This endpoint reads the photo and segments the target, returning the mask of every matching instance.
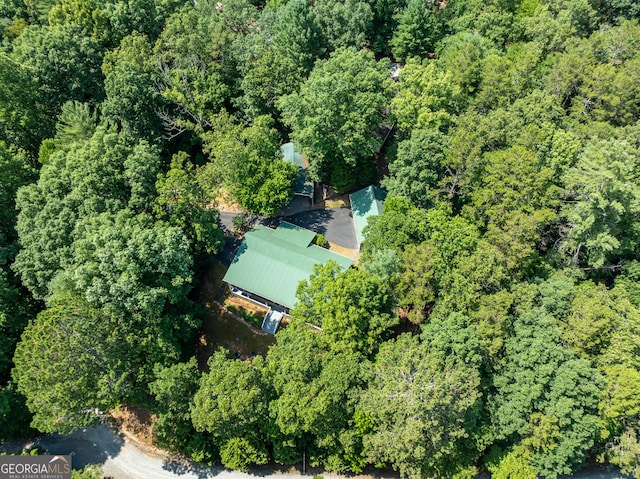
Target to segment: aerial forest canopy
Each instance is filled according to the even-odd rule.
[[[309,462],[330,471],[359,472],[366,467],[391,467],[407,478],[472,478],[481,470],[503,479],[552,478],[578,470],[588,460],[607,462],[640,479],[640,3],[633,0],[171,0],[0,0],[0,442],[32,430],[63,433],[95,423],[117,405],[139,406],[154,413],[157,443],[199,461],[245,470],[256,464]],[[358,266],[344,271],[329,262],[298,286],[298,306],[266,356],[240,362],[221,349],[198,369],[192,344],[204,315],[190,294],[207,257],[222,250],[224,239],[215,202],[224,197],[252,215],[271,216],[291,200],[297,171],[281,157],[279,145],[292,140],[309,160],[308,177],[343,194],[375,182],[389,191],[382,214],[369,220]],[[381,152],[385,128],[394,128]]]

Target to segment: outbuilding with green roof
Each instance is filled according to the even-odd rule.
[[[355,192],[350,195],[350,199],[353,219],[358,243],[358,247],[363,243],[364,239],[363,231],[368,222],[369,217],[382,214],[383,209],[383,205],[387,192],[380,188],[372,185]]]
[[[299,283],[303,280],[309,280],[315,264],[325,264],[332,259],[345,270],[352,265],[354,260],[312,244],[316,233],[286,222],[281,222],[276,230],[260,225],[245,234],[244,238],[223,280],[228,284],[232,293],[261,304],[267,307],[287,313],[297,303],[296,292]]]
[[[296,147],[293,142],[282,144],[280,148],[283,156],[283,160],[290,163],[298,168],[298,175],[294,181],[293,187],[295,195],[304,196],[310,198],[312,205],[314,202],[314,183],[307,178],[306,171],[309,165],[305,157]]]

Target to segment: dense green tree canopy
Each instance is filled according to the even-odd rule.
[[[198,370],[195,358],[186,363],[178,363],[164,367],[159,364],[154,367],[155,380],[149,384],[149,389],[157,404],[158,419],[155,425],[155,433],[161,446],[174,450],[182,450],[195,460],[202,461],[211,459],[210,441],[202,434],[195,431],[192,422],[190,408],[200,383],[201,375]]]
[[[274,457],[279,462],[288,463],[300,460],[304,450],[312,464],[323,464],[332,470],[339,471],[351,470],[361,471],[364,464],[360,434],[352,428],[358,391],[362,386],[362,355],[351,351],[332,351],[327,337],[311,330],[300,322],[295,322],[291,326],[278,334],[279,344],[270,349],[267,359],[266,370],[274,395],[269,407],[270,415],[276,428],[273,439]]]
[[[520,439],[514,444],[520,444],[531,454],[530,463],[537,474],[550,477],[569,472],[579,464],[587,450],[593,445],[597,426],[597,409],[601,378],[587,361],[575,358],[568,349],[559,344],[559,330],[553,317],[542,308],[533,308],[520,316],[514,323],[514,336],[507,341],[504,368],[495,378],[496,395],[493,407],[492,419],[498,438],[505,439],[515,436]]]
[[[308,80],[302,85],[299,93],[283,97],[281,103],[285,123],[292,128],[292,137],[309,159],[309,175],[313,180],[330,182],[336,189],[344,191],[359,183],[369,181],[373,172],[372,156],[382,140],[374,134],[384,121],[383,115],[389,96],[389,75],[384,62],[376,62],[373,55],[364,51],[357,51],[350,49],[339,49],[334,52],[329,59],[319,62],[313,70]]]
[[[453,80],[451,72],[440,69],[435,62],[422,62],[417,58],[409,60],[400,73],[399,91],[392,101],[392,108],[397,120],[398,126],[401,130],[408,130],[413,128],[436,129],[445,129],[450,125],[453,114],[457,112],[458,106],[461,99],[461,90]]]
[[[44,432],[67,432],[99,421],[99,414],[117,403],[131,386],[131,375],[135,374],[123,354],[127,349],[123,338],[128,332],[120,331],[121,336],[113,335],[116,324],[98,310],[90,307],[81,300],[67,299],[42,312],[26,329],[17,347],[14,359],[16,366],[13,373],[19,391],[26,396],[29,409],[34,415],[32,427]]]
[[[143,185],[157,174],[157,151],[144,140],[133,147],[125,137],[102,125],[89,140],[79,141],[52,155],[49,162],[43,166],[38,182],[19,190],[16,203],[19,210],[17,228],[22,246],[13,268],[21,275],[23,282],[37,298],[43,299],[48,293],[48,282],[61,270],[68,266],[72,255],[71,246],[74,239],[83,235],[82,231],[74,232],[78,223],[85,218],[105,212],[114,213],[126,207],[130,200],[138,205],[152,203],[154,191]]]
[[[51,119],[56,117],[62,104],[68,100],[102,100],[104,90],[100,68],[103,53],[99,44],[74,23],[54,26],[30,26],[17,38],[14,50],[15,59],[36,82],[38,100],[46,115]]]
[[[390,44],[396,61],[405,61],[412,57],[424,58],[435,50],[435,45],[441,34],[442,27],[438,12],[437,6],[432,3],[419,0],[409,0],[407,6],[401,14],[398,25],[391,39]]]
[[[102,104],[102,114],[111,121],[121,123],[123,128],[134,138],[147,138],[151,140],[161,136],[161,121],[157,113],[163,106],[160,96],[156,88],[158,77],[157,64],[153,61],[152,46],[146,37],[136,32],[122,39],[120,46],[107,54],[103,62],[102,69],[105,76],[105,100]]]
[[[638,151],[625,142],[610,140],[594,142],[588,145],[574,167],[568,170],[565,175],[565,183],[571,200],[562,210],[568,224],[568,233],[562,249],[568,253],[575,264],[584,264],[594,267],[599,267],[621,258],[627,257],[634,252],[638,234],[636,230],[638,226],[634,219],[637,214],[638,196],[640,192],[635,172],[639,156]]]
[[[447,343],[439,344],[437,337],[429,338],[423,344],[415,337],[406,334],[385,344],[379,352],[373,372],[373,377],[358,406],[358,426],[363,428],[364,453],[375,463],[390,464],[404,477],[415,478],[433,476],[443,477],[461,471],[472,459],[466,453],[464,444],[468,439],[469,432],[465,428],[472,423],[480,396],[479,391],[478,356],[464,357],[454,347],[448,350]],[[465,345],[473,349],[474,345]]]
[[[348,0],[344,1],[330,0],[320,0],[315,3],[314,8],[316,19],[330,48],[335,49],[342,47],[354,47],[359,49],[365,46],[367,41],[367,36],[371,28],[373,18],[373,14],[369,3],[359,0]]]
[[[182,228],[189,239],[193,251],[200,252],[214,253],[219,251],[223,240],[221,231],[218,225],[219,213],[211,207],[214,200],[212,192],[208,192],[207,186],[201,178],[201,170],[194,167],[189,161],[185,153],[175,155],[172,159],[171,166],[166,175],[159,175],[156,185],[158,196],[156,200],[156,210],[160,218],[167,218],[169,223]]]
[[[206,166],[203,175],[210,185],[222,186],[230,197],[251,213],[267,216],[273,215],[293,197],[293,181],[297,174],[297,169],[292,165],[282,160],[279,148],[279,137],[277,132],[272,126],[272,120],[267,115],[258,117],[250,127],[244,128],[223,111],[211,120],[213,130],[205,135],[205,151],[210,155],[210,161]]]
[[[226,358],[226,351],[220,350],[212,356],[209,362],[209,373],[204,375],[199,388],[193,399],[191,410],[192,421],[196,430],[209,433],[210,440],[219,448],[223,465],[235,469],[248,470],[249,465],[266,463],[267,457],[260,427],[264,425],[268,410],[268,397],[263,379],[261,358],[251,362],[231,361]]]
[[[411,132],[411,137],[399,143],[396,157],[389,163],[389,177],[382,181],[390,196],[403,196],[409,199],[417,206],[424,207],[431,205],[439,193],[440,181],[444,175],[444,171],[447,165],[448,143],[448,138],[439,132],[425,129],[416,129]]]
[[[318,327],[337,348],[355,349],[366,354],[371,352],[381,340],[382,333],[392,325],[391,308],[388,288],[379,279],[368,274],[364,271],[352,269],[342,272],[336,263],[331,262],[321,268],[317,266],[308,283],[305,281],[300,284],[297,295],[300,300],[292,312],[293,317]]]
[[[99,420],[114,406],[131,406],[150,413],[157,444],[198,461],[244,470],[273,460],[283,464],[307,463],[335,472],[358,473],[367,467],[394,467],[402,477],[469,478],[487,471],[495,478],[557,477],[597,460],[607,462],[640,479],[640,297],[638,160],[640,155],[640,10],[635,0],[197,0],[0,0],[0,442],[30,430],[67,432]],[[388,189],[383,212],[370,218],[358,262],[346,271],[322,264],[298,288],[298,303],[265,355],[232,356],[218,347],[233,330],[212,326],[222,312],[210,305],[219,300],[223,236],[218,209],[236,208],[266,224],[274,222],[292,198],[297,169],[281,159],[280,144],[291,141],[307,156],[308,178],[322,183],[312,207],[336,208],[354,189],[374,183]],[[319,232],[328,234],[342,216],[327,211],[310,213]]]

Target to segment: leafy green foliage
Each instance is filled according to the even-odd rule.
[[[17,39],[13,50],[16,61],[21,64],[36,81],[39,103],[44,107],[43,113],[53,118],[57,115],[62,104],[69,100],[85,101],[89,100],[100,101],[104,96],[100,68],[102,60],[102,52],[98,43],[87,35],[78,25],[66,24],[50,27],[30,26]]]
[[[303,447],[311,464],[323,464],[331,470],[340,471],[348,470],[361,471],[364,465],[360,435],[351,427],[357,398],[357,392],[362,386],[362,356],[356,352],[331,350],[325,336],[316,333],[300,322],[295,323],[278,333],[278,344],[271,348],[267,357],[266,370],[274,396],[269,406],[269,413],[275,428],[271,433],[275,460],[284,463],[294,463],[302,458]]]
[[[220,350],[213,355],[209,362],[209,373],[204,375],[200,387],[195,395],[191,413],[194,425],[198,431],[206,431],[211,434],[214,441],[220,443],[231,438],[244,436],[251,432],[258,427],[261,421],[267,413],[267,406],[259,360],[250,363],[237,360],[228,360],[226,351]]]
[[[56,134],[54,140],[54,144],[56,149],[67,151],[75,144],[88,140],[92,137],[96,130],[96,114],[91,112],[90,104],[71,100],[63,104],[56,125]]]
[[[195,460],[206,461],[211,460],[211,441],[204,435],[194,430],[191,415],[191,406],[193,402],[193,397],[198,390],[201,377],[194,357],[187,363],[178,363],[165,367],[159,364],[154,367],[155,380],[149,384],[149,389],[156,401],[158,418],[154,425],[156,436],[160,445],[174,451],[183,451]]]
[[[15,351],[13,376],[19,390],[27,399],[27,405],[34,416],[31,426],[43,432],[66,432],[98,422],[100,412],[114,406],[130,387],[135,371],[131,369],[124,354],[128,349],[122,339],[128,332],[120,330],[121,337],[112,333],[119,328],[112,320],[80,300],[69,299],[55,305],[39,314],[26,329]]]
[[[277,117],[281,114],[277,101],[280,97],[293,93],[303,81],[306,73],[303,67],[295,63],[293,59],[276,47],[268,44],[256,49],[256,51],[242,79],[240,87],[244,95],[237,101],[248,117],[253,118],[267,114]]]
[[[0,0],[0,441],[34,427],[43,431],[67,431],[93,422],[108,408],[124,403],[152,409],[160,445],[201,461],[243,470],[271,460],[289,464],[303,459],[331,471],[360,473],[366,466],[393,466],[404,476],[472,478],[480,465],[497,478],[553,477],[576,469],[590,455],[640,477],[640,380],[637,163],[640,146],[640,30],[637,2],[629,0],[459,0],[440,2],[412,0],[238,0],[185,2],[177,0]],[[301,147],[310,163],[309,176],[339,193],[374,182],[390,190],[382,214],[369,221],[358,267],[344,272],[322,264],[301,287],[292,319],[266,357],[244,362],[216,353],[203,375],[191,358],[197,321],[188,295],[201,259],[222,248],[216,200],[231,200],[253,215],[273,215],[291,199],[295,167],[280,161],[279,144],[291,140]],[[383,55],[405,63],[395,84],[388,78],[399,69]],[[395,125],[382,149],[381,125]]]
[[[401,272],[395,293],[397,298],[398,306],[405,310],[407,318],[414,323],[420,323],[425,319],[427,310],[434,302],[436,298],[437,287],[435,282],[434,253],[431,243],[425,242],[418,245],[409,245],[404,249],[402,260],[404,268]]]
[[[218,225],[219,213],[210,207],[214,199],[211,194],[207,194],[207,188],[199,178],[199,171],[190,163],[185,154],[178,154],[173,157],[169,171],[164,175],[160,175],[156,187],[158,191],[158,197],[156,201],[156,210],[161,218],[167,218],[170,223],[181,228],[189,238],[192,251],[199,252],[215,253],[220,251],[223,239],[223,235]]]
[[[157,151],[144,141],[132,147],[123,136],[102,125],[89,140],[66,146],[69,150],[56,152],[42,169],[38,182],[25,187],[18,192],[16,203],[19,210],[17,228],[22,248],[13,267],[19,273],[24,284],[39,300],[47,296],[51,279],[71,261],[72,253],[71,245],[75,237],[82,236],[82,231],[72,234],[80,220],[104,212],[115,212],[126,207],[131,199],[138,206],[152,202],[153,194],[142,182],[153,185],[157,171]]]
[[[29,426],[31,421],[31,415],[25,404],[25,397],[16,391],[16,385],[10,381],[7,385],[0,387],[0,426],[2,427],[0,435],[0,445],[6,441],[25,436],[32,432]]]
[[[182,306],[187,300],[187,294],[191,288],[191,262],[188,242],[180,229],[160,223],[153,224],[147,216],[134,216],[125,210],[114,217],[107,213],[91,219],[79,225],[83,234],[73,245],[73,257],[69,277],[79,291],[83,291],[88,301],[117,316],[139,315],[147,321],[171,322],[170,318],[163,318],[163,312],[170,308]],[[165,324],[168,330],[180,331],[180,326]]]
[[[363,245],[362,255],[364,262],[378,250],[392,248],[399,252],[407,245],[420,243],[425,239],[428,233],[428,224],[425,212],[414,206],[406,197],[386,197],[382,215],[370,217],[369,222],[364,231],[365,241]]]
[[[299,93],[283,97],[280,102],[285,123],[292,128],[292,139],[307,156],[310,164],[308,174],[313,180],[329,182],[339,191],[345,191],[359,183],[363,184],[370,180],[373,166],[373,155],[381,140],[372,134],[383,122],[383,114],[389,95],[389,78],[384,64],[375,61],[373,54],[349,49],[338,49],[326,60],[318,62],[307,80],[301,87]]]
[[[242,32],[252,20],[255,10],[248,2],[238,1],[227,3],[228,8],[216,9],[214,2],[200,2],[196,6],[186,5],[172,14],[168,19],[164,28],[155,45],[155,50],[160,66],[161,78],[158,85],[158,91],[175,106],[164,111],[162,115],[166,134],[170,139],[189,129],[195,129],[198,133],[206,128],[208,117],[217,112],[229,95],[230,89],[225,82],[226,74],[225,54],[236,35]]]
[[[374,51],[379,53],[386,54],[390,53],[390,48],[388,44],[398,23],[398,17],[407,5],[407,0],[370,0],[373,12],[372,38],[371,41]]]
[[[102,475],[102,467],[97,465],[87,465],[81,470],[72,470],[72,479],[99,479]]]
[[[17,288],[4,269],[0,269],[0,332],[2,333],[0,337],[0,385],[4,386],[10,376],[10,372],[12,364],[13,352],[23,330],[26,326],[36,310],[35,306],[30,298]]]
[[[293,196],[293,181],[297,174],[297,170],[293,165],[282,160],[280,154],[278,133],[272,126],[272,121],[267,115],[256,118],[252,126],[244,128],[236,123],[228,114],[222,112],[211,121],[215,129],[205,135],[205,150],[210,156],[210,163],[206,165],[203,175],[212,185],[221,185],[229,195],[250,213],[268,216],[273,215],[283,206],[289,203]]]
[[[16,215],[15,198],[17,190],[21,187],[31,182],[34,178],[34,172],[24,152],[13,152],[8,149],[5,144],[0,142],[0,264],[5,262],[9,258],[15,255],[15,250],[16,233],[15,229],[16,219]]]
[[[221,461],[224,466],[233,469],[248,472],[251,466],[265,464],[268,462],[268,456],[266,450],[259,445],[257,446],[245,437],[234,437],[225,442],[220,451]]]
[[[403,196],[409,199],[416,205],[420,207],[430,206],[439,192],[439,182],[444,175],[448,146],[448,137],[436,131],[419,129],[414,129],[409,139],[399,142],[397,156],[389,163],[389,176],[383,180],[383,186],[388,190],[389,196]]]
[[[368,2],[357,0],[347,0],[343,1],[333,0],[317,0],[314,6],[314,10],[317,22],[320,27],[329,47],[333,50],[343,47],[352,47],[359,49],[365,46],[367,41],[367,36],[371,28],[373,17],[373,13]]]
[[[428,337],[423,344],[415,337],[405,334],[392,341],[385,343],[379,352],[373,373],[373,377],[358,406],[358,411],[371,425],[363,436],[364,452],[373,463],[392,465],[404,477],[444,476],[455,473],[465,466],[471,457],[467,455],[464,444],[468,439],[467,424],[471,424],[479,401],[479,374],[477,368],[478,355],[466,357],[442,336],[430,329],[425,335],[435,334],[434,338]],[[472,352],[474,345],[463,345],[463,349],[470,347]],[[471,358],[475,363],[464,363]]]
[[[461,97],[460,87],[454,82],[452,74],[445,70],[438,68],[437,64],[426,60],[422,62],[418,59],[410,59],[401,71],[398,95],[393,98],[391,105],[397,120],[398,127],[403,130],[408,130],[413,128],[446,130],[451,123],[453,114],[457,112],[458,107]]]
[[[483,167],[479,173],[479,184],[474,186],[471,196],[471,209],[480,227],[486,228],[486,237],[504,253],[512,270],[524,270],[537,256],[534,243],[540,238],[540,231],[556,217],[553,208],[557,203],[555,196],[559,193],[552,182],[553,171],[542,166],[534,153],[522,147],[513,148],[484,154]]]
[[[53,122],[42,104],[38,100],[37,84],[29,65],[22,64],[3,53],[0,57],[0,83],[3,93],[0,97],[0,140],[8,145],[12,145],[18,148],[23,148],[33,154],[37,152],[41,141],[52,134]]]
[[[391,313],[391,304],[386,285],[376,278],[361,270],[351,269],[342,272],[336,263],[330,262],[323,266],[316,266],[309,282],[304,281],[298,286],[297,296],[299,301],[291,313],[294,318],[319,327],[336,348],[353,349],[368,354],[372,352],[380,342],[383,332],[393,324]]]
[[[638,183],[634,172],[638,158],[637,151],[624,142],[613,140],[603,141],[588,144],[575,166],[566,172],[565,183],[572,201],[563,208],[562,213],[567,221],[569,228],[562,250],[569,254],[574,264],[585,264],[592,267],[601,267],[634,252],[637,241],[636,222],[632,219],[636,213],[638,190]]]
[[[410,58],[415,57],[424,58],[435,50],[435,44],[441,34],[442,27],[440,19],[438,15],[438,10],[434,4],[419,0],[409,0],[407,6],[402,13],[397,27],[390,42],[393,53],[396,60],[402,62]]]
[[[282,8],[278,9],[276,22],[274,26],[273,39],[277,49],[286,53],[287,57],[297,66],[308,72],[312,70],[315,60],[323,54],[323,44],[320,28],[316,20],[315,11],[309,8],[304,0],[289,0]]]
[[[597,427],[597,408],[601,378],[587,361],[575,358],[570,351],[559,345],[560,333],[552,316],[541,308],[534,308],[520,315],[514,323],[514,335],[506,343],[505,366],[495,377],[496,396],[492,402],[492,418],[498,439],[510,439],[516,444],[521,444],[531,455],[530,463],[537,474],[547,476],[569,473],[580,464],[589,448],[594,444],[594,438]]]
[[[161,98],[155,88],[158,81],[157,65],[152,61],[152,47],[147,38],[137,32],[122,39],[118,48],[110,52],[105,56],[102,69],[105,76],[105,89],[106,97],[102,105],[102,114],[111,121],[121,123],[125,131],[134,138],[145,138],[152,139],[161,136],[161,121],[156,112],[162,108]]]

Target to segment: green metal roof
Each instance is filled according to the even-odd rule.
[[[280,146],[284,160],[298,167],[298,175],[294,181],[293,187],[295,194],[307,196],[313,198],[314,190],[313,182],[307,180],[306,175],[306,169],[307,165],[305,162],[303,154],[298,151],[293,143],[289,142]]]
[[[382,213],[383,209],[383,203],[386,196],[386,191],[378,187],[372,185],[351,194],[350,199],[353,217],[355,225],[356,234],[358,243],[361,245],[364,239],[362,232],[367,223],[370,216],[378,215]]]
[[[277,229],[273,230],[272,231],[271,235],[279,240],[288,242],[300,247],[305,248],[311,243],[316,235],[316,233],[307,229],[301,227],[285,221],[281,221]]]
[[[348,268],[354,260],[309,243],[316,234],[308,230],[283,222],[276,230],[261,226],[247,232],[224,278],[225,282],[288,308],[293,308],[297,300],[295,294],[300,281],[309,279],[315,264],[324,264],[332,259],[344,269]]]
[[[284,161],[286,161],[300,168],[305,168],[303,154],[296,150],[295,145],[291,142],[288,143],[284,144],[280,147],[282,152]]]
[[[294,181],[293,186],[295,194],[306,196],[313,198],[314,191],[314,187],[313,182],[307,180],[304,170],[299,169],[298,175]]]

